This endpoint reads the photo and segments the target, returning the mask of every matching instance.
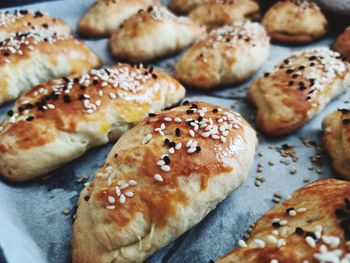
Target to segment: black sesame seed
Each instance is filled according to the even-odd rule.
[[[90,195],[89,197],[88,195],[84,197],[84,199],[85,201],[89,201],[90,197]]]
[[[188,105],[189,103],[189,101],[187,100],[183,102],[182,105]]]
[[[350,119],[345,119],[341,122],[345,125],[350,125]]]
[[[298,77],[298,74],[293,74],[291,77],[295,79],[296,78]]]
[[[75,78],[73,79],[74,83],[79,83],[79,78]]]
[[[157,115],[154,113],[148,113],[148,116],[151,117],[155,117]]]
[[[343,209],[338,208],[338,209],[335,210],[335,213],[338,218],[344,218],[349,214]]]
[[[264,74],[264,77],[267,77],[271,74],[268,72]]]
[[[186,109],[186,114],[193,114],[195,112],[193,110],[189,109],[187,111]]]
[[[25,109],[33,109],[34,107],[34,105],[30,103],[29,103],[25,105]]]
[[[196,119],[200,122],[203,120],[203,117],[200,116]]]
[[[198,106],[196,104],[192,104],[190,108],[191,110],[193,108],[198,109]]]
[[[304,234],[304,230],[300,227],[298,227],[295,229],[295,233],[299,235],[300,235]]]
[[[300,70],[304,70],[305,69],[305,65],[304,67],[303,65],[298,68]]]
[[[152,74],[152,78],[155,79],[157,79],[157,75],[156,74]]]
[[[289,60],[287,59],[285,59],[284,62],[285,64],[289,64]]]
[[[294,81],[289,81],[288,84],[289,86],[293,86],[294,85]]]
[[[79,98],[79,100],[84,100],[85,99],[84,95],[80,95]]]
[[[314,62],[311,62],[309,65],[312,67],[316,65]]]
[[[272,226],[276,228],[281,226],[279,222],[274,222],[273,221]]]
[[[35,17],[42,17],[43,15],[40,11],[36,11],[35,13]]]
[[[153,65],[152,67],[151,65],[148,72],[149,72],[151,75],[154,69]]]
[[[96,79],[93,80],[93,85],[96,85],[100,82]]]
[[[291,207],[286,209],[286,214],[289,214],[290,211],[295,210],[294,207]]]
[[[214,113],[218,113],[218,109],[216,108],[215,108],[211,111]]]
[[[350,241],[350,231],[349,230],[345,230],[344,233],[344,239],[348,241],[349,239]]]
[[[48,28],[48,24],[47,23],[43,23],[45,24],[42,24],[42,28],[43,27],[47,29]]]
[[[175,133],[177,137],[180,137],[181,135],[181,130],[178,128],[176,128]]]
[[[316,60],[318,58],[316,56],[312,56],[308,59],[311,61]]]
[[[19,10],[19,13],[23,15],[24,15],[28,14],[28,10]]]
[[[67,82],[71,81],[66,77],[61,78],[66,82]]]
[[[33,121],[34,119],[34,117],[32,116],[30,116],[26,118],[26,121]]]
[[[63,98],[64,103],[70,103],[71,101],[71,99],[69,95],[64,95]]]
[[[7,113],[8,116],[11,117],[15,114],[14,113],[13,110],[9,110]]]
[[[339,112],[346,113],[350,113],[350,110],[348,109],[338,109]],[[348,200],[348,201],[350,200],[346,199],[344,200]]]
[[[285,73],[290,74],[294,72],[294,70],[293,69],[289,69],[285,71],[287,72]]]
[[[169,157],[168,156],[164,156],[163,159],[166,164],[169,164],[171,161]]]
[[[52,100],[58,100],[59,98],[59,94],[57,94],[53,93],[51,97],[52,97]]]
[[[165,144],[168,145],[169,145],[170,141],[167,137],[164,141]]]
[[[196,152],[200,152],[201,151],[201,147],[199,146],[196,147]]]
[[[81,85],[80,88],[81,90],[85,90],[87,87],[83,85]]]
[[[207,263],[215,263],[215,261],[213,260],[209,260],[209,262]]]
[[[153,7],[151,6],[150,5],[147,9],[148,14],[149,13],[153,11]]]
[[[170,147],[175,147],[176,145],[176,143],[175,142],[171,142],[167,145]]]
[[[24,110],[24,108],[22,107],[18,107],[18,111],[21,112],[25,111]]]
[[[306,237],[309,236],[313,238],[314,240],[318,240],[317,239],[316,235],[312,232],[306,232]]]

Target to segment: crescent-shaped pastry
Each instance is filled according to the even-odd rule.
[[[284,1],[279,1],[269,9],[263,18],[262,22],[272,39],[279,42],[300,44],[304,43],[308,43],[326,34],[328,24],[326,18],[316,4],[308,1],[309,0],[282,0]]]
[[[12,12],[8,11],[4,12],[0,12],[0,41],[2,41],[14,33],[30,31],[30,30],[41,31],[45,31],[50,30],[51,32],[55,32],[60,35],[70,35],[71,31],[70,27],[62,20],[57,18],[51,17],[48,15],[39,11],[34,12],[26,10],[17,10]]]
[[[83,263],[142,262],[153,253],[173,240],[201,221],[222,200],[245,180],[252,163],[257,142],[256,133],[246,121],[235,112],[202,102],[193,103],[153,115],[123,135],[112,149],[103,167],[99,169],[93,181],[84,188],[80,196],[76,218],[73,229],[72,251],[73,263]]]
[[[343,33],[338,36],[334,45],[334,49],[339,52],[346,56],[348,59],[349,61],[350,59],[350,27],[343,32]]]
[[[270,48],[270,42],[265,30],[260,24],[248,21],[244,22],[238,21],[231,26],[227,26],[211,31],[208,36],[198,41],[188,50],[184,54],[176,66],[175,71],[175,76],[181,83],[201,89],[211,89],[219,86],[233,84],[246,80],[255,74],[268,59]]]
[[[209,0],[170,0],[169,4],[168,5],[169,8],[176,13],[186,14],[196,7],[207,2]]]
[[[141,9],[145,9],[149,6],[153,5],[160,4],[159,0],[99,0],[95,3],[94,3],[84,16],[79,20],[78,25],[78,30],[80,34],[91,37],[99,37],[109,35],[115,31],[125,20],[136,13]]]
[[[249,99],[257,106],[257,115],[256,119],[258,127],[265,133],[272,136],[277,136],[287,134],[302,126],[309,120],[315,116],[333,99],[337,97],[349,87],[350,81],[350,65],[340,53],[331,51],[327,48],[317,48],[298,52],[283,61],[275,67],[276,68],[255,81],[250,88],[248,95]]]
[[[175,80],[163,72],[138,65],[132,67],[126,64],[119,65],[97,70],[92,70],[85,74],[72,76],[42,84],[38,86],[18,99],[13,109],[8,112],[8,116],[0,126],[0,174],[11,181],[25,181],[47,173],[80,156],[89,149],[116,140],[121,134],[140,121],[150,112],[155,112],[180,102],[185,94],[185,89]]]
[[[189,17],[190,18],[199,24],[204,25],[209,29],[220,27],[226,25],[231,25],[237,20],[242,20],[252,18],[257,18],[259,14],[259,5],[255,1],[249,0],[210,0],[205,3],[200,5],[194,9],[190,12]]]
[[[349,262],[350,258],[349,248],[350,232],[349,225],[350,227],[350,202],[349,198],[350,194],[350,182],[333,179],[322,179],[301,188],[292,194],[291,198],[276,206],[264,215],[256,224],[248,239],[238,241],[239,247],[235,249],[223,257],[215,261],[215,263],[287,263],[291,262],[296,263],[337,262],[342,263]]]
[[[141,10],[135,15],[126,20],[120,28],[113,33],[109,41],[109,44],[112,54],[116,57],[136,62],[141,62],[148,61],[163,57],[179,51],[192,43],[203,33],[204,29],[186,17],[177,17],[174,15],[163,6],[150,6],[145,10]]]
[[[326,149],[332,158],[333,162],[333,166],[335,170],[348,180],[350,180],[350,110],[345,109],[341,109],[328,115],[323,122],[324,135],[323,133],[323,141]]]
[[[50,80],[54,78],[75,74],[83,73],[92,68],[100,66],[101,62],[98,56],[95,54],[81,42],[67,35],[59,35],[50,31],[30,31],[22,33],[17,33],[10,36],[0,43],[0,104],[4,103],[17,98],[21,94],[42,82]]]

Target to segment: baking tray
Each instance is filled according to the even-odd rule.
[[[149,258],[146,262],[207,262],[227,253],[237,245],[237,241],[243,237],[247,228],[275,204],[272,200],[276,192],[282,196],[282,200],[292,192],[306,183],[325,177],[338,177],[330,166],[330,161],[319,146],[321,139],[321,121],[326,114],[347,105],[350,95],[350,91],[328,105],[319,116],[291,135],[276,139],[272,139],[259,134],[260,142],[253,167],[247,180],[221,203],[199,224]],[[87,176],[91,180],[97,170],[103,163],[114,142],[107,145],[90,150],[82,157],[38,180],[22,184],[12,184],[0,179],[0,262],[40,263],[44,262],[63,263],[70,262],[70,245],[73,216],[79,194],[83,187],[82,177]],[[306,46],[293,47],[273,45],[270,58],[262,70],[258,72],[254,78],[240,85],[209,92],[198,92],[188,90],[187,99],[205,101],[236,110],[253,123],[254,107],[247,102],[246,97],[247,90],[252,81],[274,66],[277,62],[290,55],[292,51],[306,48]],[[57,1],[25,6],[26,9],[46,11],[55,16],[62,18],[75,29],[77,21],[95,0],[73,0],[71,1]],[[97,40],[84,40],[87,45],[100,55],[106,65],[116,63],[109,55],[107,47],[107,38]],[[172,74],[174,65],[182,54],[158,61],[155,65]],[[328,46],[334,41],[334,37],[329,36],[324,39],[309,46]],[[13,103],[0,107],[0,118],[3,119],[7,110],[11,108]],[[256,187],[258,175],[265,181]],[[1,259],[3,254],[7,260]],[[68,210],[69,214],[62,213]]]

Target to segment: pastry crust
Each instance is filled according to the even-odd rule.
[[[2,41],[14,33],[23,32],[34,30],[37,32],[42,31],[48,31],[55,32],[60,35],[70,35],[71,29],[63,20],[53,17],[39,11],[34,12],[26,10],[17,10],[12,12],[7,11],[5,12],[0,12],[0,41]]]
[[[112,54],[116,57],[129,60],[135,62],[141,62],[153,60],[179,51],[194,42],[205,29],[185,17],[177,17],[174,15],[163,6],[151,6],[146,10],[142,10],[135,15],[126,20],[122,26],[116,31],[112,35],[109,41],[109,44]]]
[[[324,133],[323,136],[323,140],[325,147],[327,151],[331,156],[333,161],[333,166],[335,170],[348,180],[350,180],[350,110],[342,109],[344,110],[339,110],[330,114],[324,119],[323,124]]]
[[[80,196],[76,218],[73,229],[72,252],[73,263],[142,262],[153,253],[167,244],[201,221],[221,201],[245,180],[252,163],[257,142],[256,133],[241,116],[227,109],[218,109],[216,106],[201,102],[194,102],[188,105],[161,112],[155,116],[147,119],[123,135],[112,149],[104,165],[90,184],[84,188]],[[189,126],[189,119],[193,119]]]
[[[61,35],[47,31],[29,31],[22,33],[17,33],[2,41],[0,47],[0,104],[4,103],[17,98],[21,94],[42,82],[50,80],[54,78],[75,74],[83,73],[92,68],[100,66],[101,62],[98,56],[96,55],[81,42],[72,38],[71,36]]]
[[[257,115],[256,119],[258,127],[265,133],[272,136],[284,135],[289,133],[304,125],[309,120],[315,116],[333,99],[337,97],[349,87],[350,81],[350,64],[338,52],[334,52],[326,48],[317,48],[298,52],[283,61],[271,72],[267,73],[253,83],[248,93],[248,97],[257,107]]]
[[[97,70],[92,70],[85,74],[51,81],[36,87],[17,100],[14,108],[8,112],[8,116],[0,126],[0,174],[11,181],[22,181],[31,179],[47,173],[80,156],[89,149],[115,140],[124,132],[144,118],[149,111],[157,111],[180,102],[185,94],[185,89],[175,80],[165,73],[138,65],[132,67],[126,64],[119,65]]]
[[[98,0],[87,12],[78,22],[78,29],[79,33],[85,36],[92,37],[100,37],[112,34],[126,19],[135,14],[141,9],[145,9],[149,6],[159,4],[159,0]]]
[[[169,8],[176,13],[185,14],[189,13],[191,10],[198,6],[207,2],[207,0],[170,0],[169,4],[168,5]]]
[[[349,61],[350,59],[350,27],[349,27],[341,34],[339,36],[336,41],[334,45],[334,49],[339,52],[346,56]]]
[[[264,29],[260,24],[247,21],[243,22],[236,22],[231,26],[227,26],[211,31],[207,37],[198,41],[187,51],[176,65],[175,76],[181,83],[201,89],[212,89],[219,86],[237,83],[247,79],[254,75],[266,61],[269,55],[270,45],[269,38]]]
[[[306,0],[285,0],[278,2],[268,10],[263,18],[262,23],[271,37],[274,41],[293,44],[293,43],[298,44],[308,43],[324,35],[327,31],[327,26],[328,24],[326,19],[317,5]]]
[[[255,2],[251,0],[212,0],[200,5],[191,11],[189,15],[190,18],[199,24],[204,25],[209,29],[220,27],[226,25],[231,25],[237,20],[243,20],[251,18],[257,18],[259,14],[259,5]]]
[[[253,263],[272,263],[276,262],[283,263],[324,262],[349,262],[350,254],[346,244],[350,237],[348,229],[349,225],[349,212],[350,204],[349,200],[350,190],[350,182],[333,179],[322,179],[301,188],[293,193],[292,197],[281,204],[277,205],[268,212],[257,222],[246,243],[247,248],[242,241],[238,242],[243,246],[236,249],[214,262],[219,263],[236,263],[240,262]]]

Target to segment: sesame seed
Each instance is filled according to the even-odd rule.
[[[115,93],[109,93],[110,98],[112,99],[116,99],[116,97],[117,97]]]
[[[116,195],[119,196],[121,195],[121,191],[119,187],[117,185],[115,188]]]
[[[129,197],[133,197],[134,195],[134,193],[130,191],[129,191],[125,193],[125,196]]]
[[[177,116],[174,120],[175,122],[180,123],[183,121],[179,118]]]
[[[243,240],[239,240],[238,243],[239,246],[243,248],[244,248],[248,247],[245,241]]]
[[[125,194],[121,194],[119,198],[119,202],[122,204],[125,203],[126,199],[124,195]]]
[[[128,184],[129,182],[129,185],[133,186],[137,185],[137,182],[134,180],[129,180]]]
[[[116,208],[115,207],[114,205],[109,205],[105,207],[107,208],[106,209],[112,210]]]
[[[160,167],[162,168],[161,169],[165,172],[169,172],[171,169],[169,165],[164,165]]]
[[[263,240],[259,239],[255,239],[254,241],[257,246],[257,247],[262,248],[266,247],[265,246],[265,242]]]
[[[316,242],[315,241],[311,236],[307,236],[305,239],[308,245],[313,248],[316,246]]]
[[[129,187],[129,184],[127,183],[125,183],[120,186],[120,190],[123,190]]]
[[[182,147],[182,143],[177,143],[175,147],[176,150],[180,150]]]
[[[189,133],[191,137],[195,137],[195,132],[193,130],[189,130]]]
[[[108,196],[108,202],[112,204],[115,203],[115,198],[112,196]]]
[[[157,174],[155,174],[154,177],[155,180],[161,182],[163,182],[163,179],[161,175]]]

